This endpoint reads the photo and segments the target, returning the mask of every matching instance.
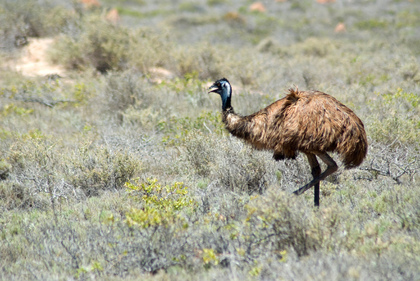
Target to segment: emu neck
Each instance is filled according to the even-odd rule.
[[[228,90],[227,88],[224,92],[223,91],[221,95],[222,103],[222,108],[223,112],[224,112],[231,108],[231,89],[229,84]]]
[[[224,95],[223,97],[222,95],[222,109],[224,112],[232,108],[231,103],[231,97],[229,96]]]
[[[230,129],[230,122],[231,122],[230,118],[227,117],[229,116],[236,115],[236,113],[234,111],[233,107],[230,106],[225,110],[222,111],[222,122],[225,124],[228,131],[232,131]]]

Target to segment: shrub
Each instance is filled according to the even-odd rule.
[[[214,178],[218,179],[223,186],[230,190],[237,192],[246,192],[250,194],[255,193],[253,192],[263,193],[268,186],[272,178],[270,178],[271,157],[269,157],[265,154],[253,151],[249,146],[237,143],[232,147],[233,142],[225,142],[221,149],[219,156],[216,160],[216,164],[212,173]]]
[[[187,142],[199,134],[207,137],[211,136],[214,132],[215,136],[220,135],[224,132],[223,124],[219,114],[210,112],[203,112],[197,117],[192,117],[172,118],[166,122],[162,122],[157,126],[164,135],[163,140],[164,145],[183,145],[186,141],[186,149],[191,153],[193,153],[191,145],[194,145]]]
[[[389,24],[388,22],[382,19],[366,19],[368,20],[363,20],[356,23],[355,26],[360,29],[362,30],[377,29],[385,29]]]
[[[419,100],[418,33],[420,4],[410,1],[353,1],[324,5],[309,0],[267,4],[267,13],[251,13],[247,3],[230,0],[196,1],[179,8],[171,1],[120,0],[117,9],[122,12],[120,25],[110,25],[102,19],[112,1],[101,1],[103,9],[84,11],[80,3],[58,0],[17,1],[5,0],[0,5],[0,48],[2,63],[0,70],[0,280],[128,279],[145,280],[302,280],[309,279],[356,280],[415,280],[420,275],[419,208]],[[220,117],[220,96],[206,94],[210,81],[225,76],[235,85],[233,105],[238,113],[248,115],[284,96],[287,88],[296,84],[301,89],[318,89],[334,96],[354,110],[363,121],[369,138],[369,154],[362,165],[354,169],[337,171],[332,179],[321,182],[321,207],[313,208],[313,190],[295,198],[291,193],[311,179],[310,168],[304,155],[300,154],[295,160],[274,161],[270,152],[256,151],[225,132]],[[30,30],[39,30],[40,37],[57,35],[56,59],[80,71],[68,71],[64,78],[50,77],[26,78],[13,70],[16,62],[6,48],[16,39],[24,41]],[[334,33],[334,25],[343,21],[348,32]]]
[[[201,43],[194,46],[179,48],[172,54],[175,60],[174,65],[168,65],[179,77],[183,77],[187,74],[193,73],[197,73],[199,78],[203,80],[209,79],[214,80],[218,79],[224,75],[226,68],[226,59],[223,54],[223,48],[206,43]]]
[[[34,208],[43,210],[48,209],[51,203],[51,197],[46,193],[35,193],[29,185],[29,187],[21,183],[16,183],[9,181],[2,181],[0,184],[0,197],[1,207],[2,211],[17,209],[29,209]]]
[[[0,28],[0,38],[2,43],[1,47],[7,50],[11,50],[17,47],[21,47],[27,43],[27,37],[40,37],[51,36],[59,33],[69,26],[75,23],[78,18],[72,10],[62,6],[57,5],[51,1],[38,1],[32,0],[24,1],[21,0],[17,1],[3,1],[0,4],[0,17],[2,24]]]
[[[153,67],[166,67],[170,69],[170,67],[173,63],[173,55],[172,50],[174,50],[174,44],[166,32],[162,30],[158,33],[154,30],[149,28],[141,28],[133,30],[130,34],[130,41],[131,43],[129,47],[126,51],[128,53],[129,59],[128,65],[136,68],[145,73],[149,73]]]
[[[377,179],[381,176],[387,177],[395,183],[400,184],[414,181],[420,164],[419,160],[420,156],[418,147],[414,146],[401,144],[395,138],[394,141],[385,146],[381,143],[377,142],[371,142],[368,156],[361,168],[368,171],[371,173],[372,178]]]
[[[39,130],[35,130],[16,138],[7,154],[7,161],[11,164],[10,183],[4,185],[4,192],[14,191],[9,196],[18,198],[22,203],[18,206],[25,207],[45,208],[46,198],[50,199],[51,204],[58,200],[67,199],[70,194],[77,196],[77,193],[63,180],[62,169],[63,165],[61,155],[58,151],[59,150],[60,142],[42,134]]]
[[[74,187],[79,188],[88,196],[95,196],[99,195],[101,191],[108,190],[117,190],[123,188],[125,183],[135,175],[141,168],[141,163],[136,160],[130,153],[123,151],[113,151],[105,147],[91,147],[88,143],[84,146],[80,147],[78,153],[69,159],[68,167],[66,173],[67,178]]]
[[[109,22],[98,15],[93,14],[83,17],[75,30],[71,30],[58,38],[56,43],[50,51],[50,56],[53,61],[61,64],[70,69],[82,70],[92,67],[102,73],[105,73],[111,70],[117,71],[130,69],[133,66],[146,74],[154,66],[162,66],[171,61],[168,44],[165,40],[165,35],[157,35],[146,28],[132,30],[120,25],[116,25]]]
[[[102,99],[105,99],[106,109],[113,113],[115,112],[122,113],[131,106],[136,106],[140,104],[140,108],[146,108],[150,106],[151,101],[151,95],[146,95],[144,88],[143,76],[140,72],[127,71],[122,72],[110,72],[107,78],[103,96]]]
[[[135,226],[146,228],[158,225],[162,225],[167,226],[173,224],[182,219],[180,215],[181,211],[193,212],[196,204],[192,198],[188,194],[188,189],[182,182],[177,182],[170,186],[162,187],[156,179],[148,179],[146,183],[139,183],[138,179],[134,180],[135,184],[128,182],[125,185],[132,197],[141,203],[142,207],[141,209],[132,209],[126,215],[126,222],[130,227]],[[183,226],[188,228],[188,223]]]
[[[402,118],[398,116],[389,116],[379,120],[375,120],[370,123],[368,128],[370,134],[375,141],[378,141],[388,143],[392,142],[396,139],[402,143],[415,143],[419,138],[420,127],[420,123],[414,120],[410,119]]]
[[[82,70],[89,66],[94,68],[100,72],[103,73],[113,69],[120,70],[124,68],[128,62],[128,57],[127,50],[130,46],[131,41],[130,33],[128,29],[112,24],[93,15],[84,18],[80,23],[78,32],[70,35],[63,35],[57,40],[53,50],[51,50],[51,60],[64,64],[67,68]]]
[[[305,207],[297,207],[298,203],[287,195],[280,192],[275,192],[271,191],[268,196],[257,197],[257,199],[252,200],[248,207],[248,211],[247,226],[254,229],[253,234],[249,238],[247,251],[249,255],[252,255],[251,250],[255,248],[254,243],[262,243],[268,246],[274,251],[281,251],[291,248],[300,256],[305,255],[320,248],[322,244],[322,235],[317,228],[316,223],[311,213],[307,211]],[[263,244],[258,246],[259,249],[264,248]]]
[[[185,159],[189,165],[198,176],[205,177],[215,180],[225,188],[231,191],[238,192],[245,192],[251,194],[255,192],[262,193],[274,179],[272,176],[274,166],[271,157],[263,152],[254,151],[250,146],[244,144],[240,141],[232,138],[213,135],[208,135],[192,134],[186,139],[185,148],[187,152],[185,155]]]
[[[6,161],[3,159],[1,159],[0,162],[0,180],[6,180],[9,175],[11,169],[11,165]]]

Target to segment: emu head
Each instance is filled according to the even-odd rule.
[[[231,100],[232,90],[231,86],[229,82],[226,78],[223,78],[216,81],[215,81],[213,85],[209,87],[209,93],[212,92],[216,93],[220,95],[222,100],[222,107],[223,111],[224,111],[231,107]]]

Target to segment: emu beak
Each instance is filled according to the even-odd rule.
[[[212,91],[207,92],[209,93],[213,93],[211,92],[217,93],[218,87],[214,84],[207,89]],[[211,90],[212,89],[214,90]]]

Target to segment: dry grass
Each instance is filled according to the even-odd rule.
[[[105,10],[116,1],[103,1],[104,7],[88,10],[77,4],[65,5],[59,0],[46,1],[6,1],[0,5],[0,55],[9,65],[22,55],[14,42],[23,36],[54,37],[54,44],[48,51],[53,62],[66,68],[65,77],[25,76],[0,64],[0,279],[15,280],[29,279],[180,280],[278,280],[416,280],[420,274],[420,190],[419,186],[420,154],[420,68],[418,3],[385,0],[320,4],[315,1],[266,2],[266,13],[252,12],[240,1],[196,1],[178,6],[170,2],[118,1],[121,23],[113,24],[104,20]],[[352,170],[341,170],[321,184],[322,207],[314,209],[311,190],[297,198],[290,193],[311,179],[308,163],[301,155],[295,160],[275,162],[269,152],[254,150],[225,132],[220,119],[220,98],[205,91],[210,81],[224,76],[232,82],[234,89],[233,105],[238,113],[249,114],[284,96],[287,88],[297,84],[300,89],[317,89],[332,95],[353,109],[364,122],[369,140],[369,154],[361,166]],[[333,33],[338,21],[345,24],[347,32]]]

